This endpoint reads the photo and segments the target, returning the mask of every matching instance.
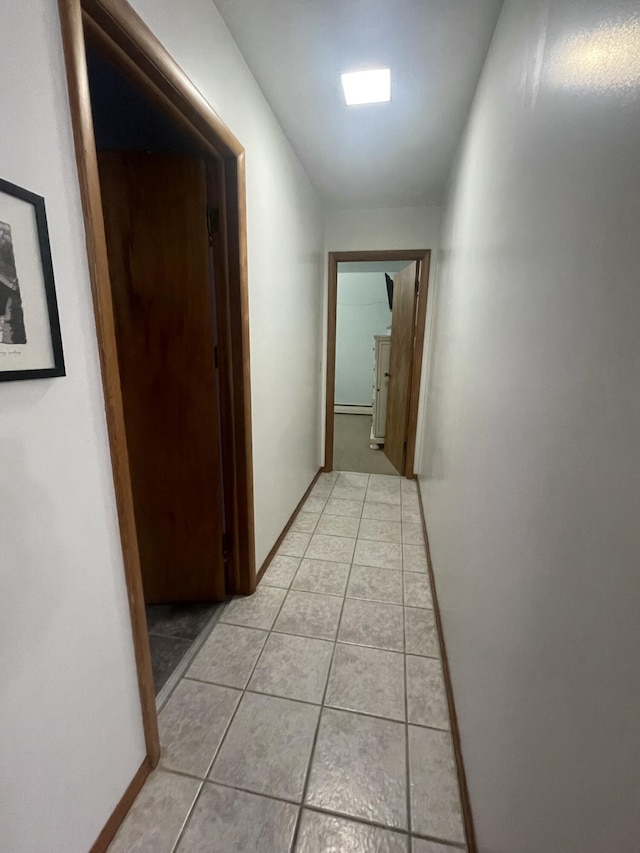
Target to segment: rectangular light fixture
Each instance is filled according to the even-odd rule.
[[[390,101],[390,68],[377,69],[345,73],[341,74],[342,83],[346,104],[353,105],[378,103]]]

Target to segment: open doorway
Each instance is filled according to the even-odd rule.
[[[256,584],[254,544],[244,149],[125,0],[62,0],[60,14],[85,227],[112,464],[147,754],[103,834],[107,840],[160,755],[156,701],[145,602],[167,608],[198,603],[200,625],[212,615],[205,610],[229,594],[251,594]],[[105,110],[96,101],[106,97],[115,73],[120,87]],[[199,628],[195,619],[188,630],[192,636]]]
[[[174,672],[194,653],[221,608],[228,586],[225,576],[225,496],[222,461],[223,431],[219,371],[215,362],[218,342],[214,248],[207,213],[215,204],[207,185],[215,181],[215,166],[200,147],[119,70],[98,48],[87,44],[87,67],[109,264],[128,453],[155,692],[157,696],[172,683]]]
[[[418,398],[426,313],[426,302],[430,251],[342,252],[329,254],[329,292],[325,469],[413,477]]]

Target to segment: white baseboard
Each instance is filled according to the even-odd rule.
[[[373,406],[344,405],[334,405],[334,414],[351,414],[372,415]]]

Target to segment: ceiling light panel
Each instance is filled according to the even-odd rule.
[[[343,73],[341,77],[345,100],[347,105],[357,105],[387,102],[391,100],[390,87],[390,68],[384,68],[371,70]]]

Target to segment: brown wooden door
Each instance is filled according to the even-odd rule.
[[[99,153],[100,180],[107,241],[129,459],[145,600],[151,602],[221,600],[225,593],[222,541],[222,497],[219,446],[219,427],[214,342],[214,321],[207,221],[207,191],[204,161],[177,155],[116,151]]]
[[[394,276],[392,311],[390,359],[384,452],[399,473],[404,474],[407,432],[409,396],[410,389],[415,329],[415,315],[417,276],[417,266],[415,262]]]

